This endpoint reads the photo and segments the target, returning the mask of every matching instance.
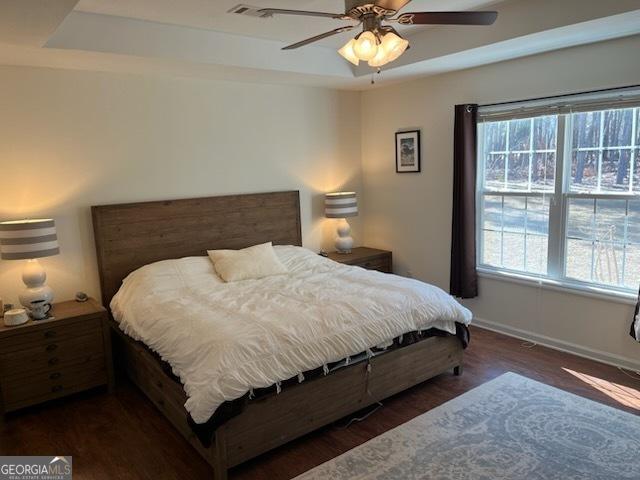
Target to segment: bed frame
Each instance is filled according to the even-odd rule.
[[[227,479],[227,469],[437,375],[453,369],[455,374],[461,374],[463,351],[460,340],[455,337],[432,337],[406,347],[390,351],[370,359],[370,372],[365,362],[351,365],[333,373],[286,388],[280,393],[251,401],[240,415],[232,418],[216,430],[212,447],[204,448],[187,423],[188,414],[183,406],[187,398],[182,386],[164,372],[158,362],[146,348],[123,333],[114,325],[114,340],[115,358],[128,375],[175,427],[212,466],[215,480]],[[92,212],[103,304],[108,305],[126,276],[139,267],[160,260],[189,256],[206,255],[206,249],[232,248],[236,249],[270,241],[276,244],[302,245],[301,234],[299,192],[290,191],[100,206],[92,206]]]

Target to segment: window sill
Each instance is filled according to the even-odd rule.
[[[569,282],[537,277],[528,275],[501,271],[479,266],[477,269],[479,278],[485,278],[516,283],[528,286],[539,287],[550,290],[568,293],[618,303],[630,305],[635,305],[637,301],[637,297],[633,294],[594,286],[585,286]]]

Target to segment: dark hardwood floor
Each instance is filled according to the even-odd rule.
[[[320,430],[231,470],[230,479],[289,479],[508,371],[514,372],[562,389],[640,415],[640,380],[629,377],[616,368],[542,347],[525,348],[522,341],[473,327],[471,344],[466,352],[464,373],[460,377],[444,374],[384,401],[384,406],[365,420],[345,428],[348,419]],[[75,479],[211,479],[210,468],[141,393],[126,380],[121,380],[112,396],[101,390],[82,394],[10,415],[0,429],[0,455],[73,455]]]

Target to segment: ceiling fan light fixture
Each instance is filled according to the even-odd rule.
[[[360,60],[367,61],[371,60],[375,57],[379,50],[378,41],[374,33],[370,31],[363,31],[357,39],[353,48],[356,55]]]
[[[386,23],[391,22],[401,25],[492,25],[498,16],[497,11],[461,11],[413,12],[398,14],[399,10],[406,6],[412,0],[345,0],[345,14],[276,8],[248,9],[244,4],[234,8],[229,12],[267,17],[278,15],[288,15],[330,18],[336,20],[355,22],[286,46],[281,50],[293,50],[361,26],[362,31],[337,51],[341,56],[357,67],[361,61],[366,61],[371,67],[378,68],[399,58],[409,47],[409,41],[401,37],[394,28]]]
[[[352,38],[340,49],[338,51],[339,54],[348,61],[358,67],[360,61],[359,57],[355,54],[354,48],[356,40]]]
[[[385,51],[387,59],[387,63],[393,61],[402,55],[409,45],[409,42],[393,32],[387,32],[382,39],[381,48]]]

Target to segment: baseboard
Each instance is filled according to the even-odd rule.
[[[481,328],[523,340],[531,342],[550,348],[593,360],[610,365],[627,369],[633,371],[640,371],[640,361],[617,355],[604,352],[542,335],[479,318],[474,318],[472,325]]]

